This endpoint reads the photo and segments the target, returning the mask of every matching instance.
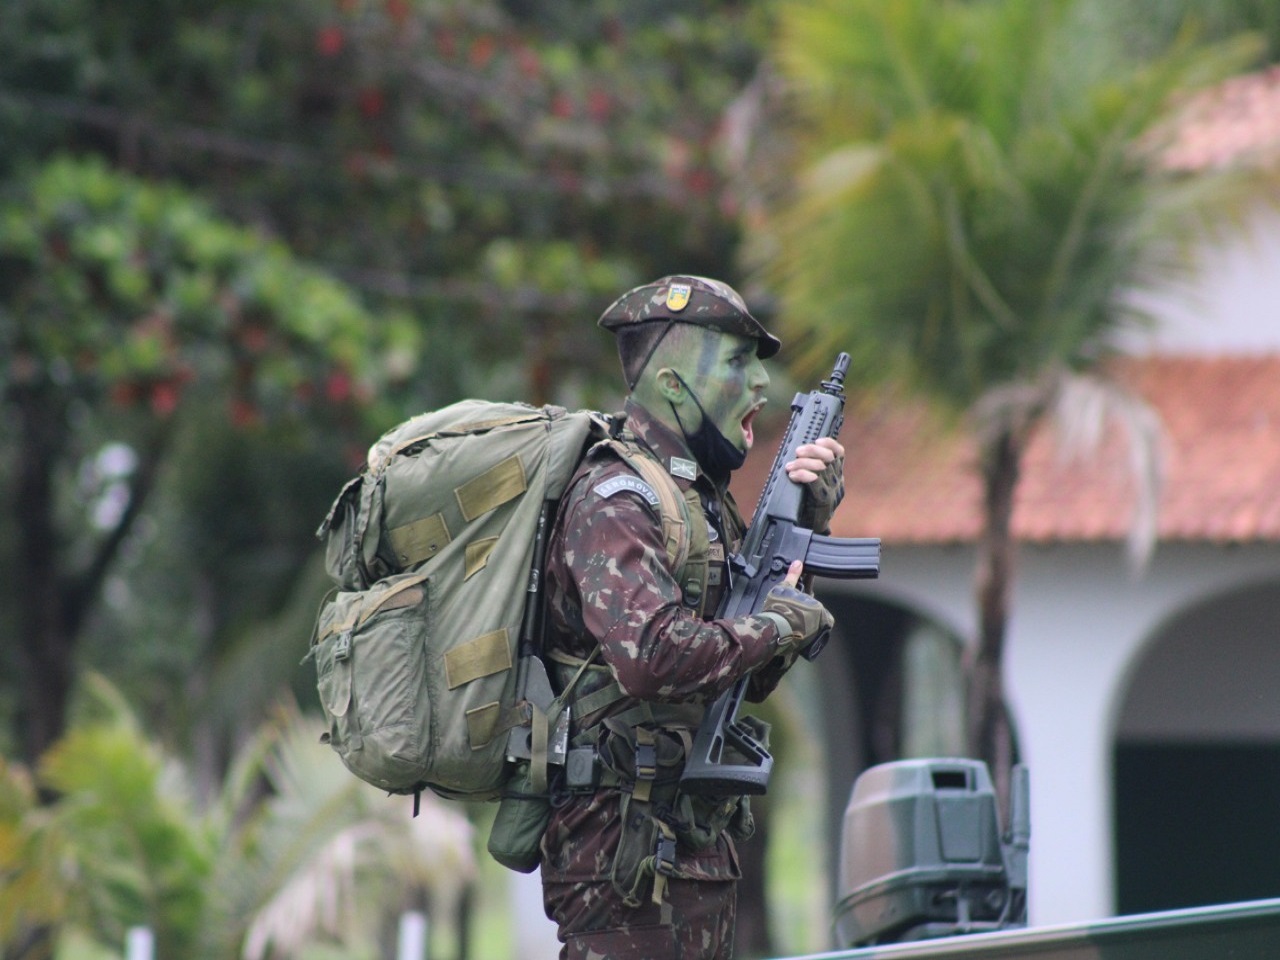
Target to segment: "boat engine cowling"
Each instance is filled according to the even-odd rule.
[[[1029,780],[1025,767],[1012,768],[1009,824],[1004,833],[1000,829],[996,797],[986,765],[979,760],[946,758],[895,761],[867,769],[856,781],[844,817],[835,926],[841,946],[850,947],[910,941],[1025,926],[1029,836]]]

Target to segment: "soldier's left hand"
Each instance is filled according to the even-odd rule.
[[[796,451],[796,458],[785,465],[788,477],[793,481],[799,483],[810,483],[815,480],[834,463],[842,462],[845,452],[843,447],[835,438],[821,437],[813,443],[801,445]]]

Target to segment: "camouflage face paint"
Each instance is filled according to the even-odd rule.
[[[696,396],[697,404],[689,404],[696,412],[698,404],[714,426],[740,451],[748,451],[753,443],[752,421],[765,402],[764,392],[769,383],[769,377],[757,355],[757,342],[751,338],[694,327],[685,327],[689,333],[677,339],[678,353],[670,358],[669,366],[678,373],[688,389]],[[685,423],[689,429],[696,429],[701,414],[694,412],[695,419]]]

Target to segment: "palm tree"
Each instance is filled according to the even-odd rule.
[[[903,383],[952,415],[966,415],[978,443],[984,527],[977,546],[976,600],[979,626],[969,665],[968,747],[1003,784],[1014,746],[1004,709],[1001,670],[1014,560],[1010,521],[1022,456],[1036,427],[1082,390],[1111,401],[1100,409],[1124,410],[1150,441],[1151,416],[1104,378],[1120,332],[1141,318],[1125,294],[1184,275],[1194,267],[1190,246],[1210,228],[1227,227],[1250,195],[1251,177],[1239,171],[1192,177],[1165,172],[1156,161],[1172,98],[1242,69],[1257,47],[1247,38],[1213,46],[1197,45],[1188,33],[1144,61],[1117,55],[1113,45],[1090,43],[1086,9],[1065,0],[795,0],[781,7],[776,56],[794,118],[793,188],[772,207],[753,239],[752,254],[778,295],[783,327],[803,344],[801,364],[818,371],[837,348],[850,351],[863,383]]]

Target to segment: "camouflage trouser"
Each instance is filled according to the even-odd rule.
[[[626,906],[611,882],[544,883],[544,903],[547,915],[557,923],[562,943],[561,960],[724,960],[732,958],[736,903],[736,881],[687,880],[670,878],[661,906],[647,901],[637,908]]]

